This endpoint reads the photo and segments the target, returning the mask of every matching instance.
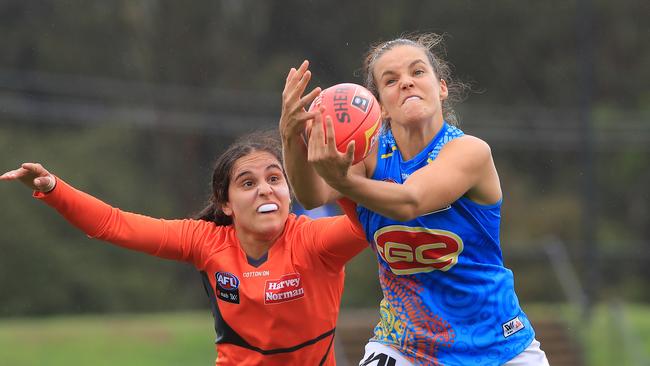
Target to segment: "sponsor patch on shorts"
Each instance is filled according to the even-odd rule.
[[[523,323],[519,318],[518,316],[510,320],[502,325],[504,337],[508,337],[525,328],[524,324]]]

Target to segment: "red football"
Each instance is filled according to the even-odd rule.
[[[353,163],[356,164],[365,158],[375,143],[377,135],[380,129],[381,119],[380,107],[375,97],[365,87],[352,83],[344,83],[335,85],[323,90],[320,94],[312,103],[309,109],[310,112],[322,105],[325,109],[322,114],[324,123],[326,116],[331,116],[335,132],[337,149],[342,152],[346,151],[347,146],[350,141],[355,140],[355,151]]]

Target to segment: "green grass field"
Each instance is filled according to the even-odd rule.
[[[533,304],[526,306],[525,311],[535,319],[552,319],[561,318],[565,320],[569,333],[578,338],[576,341],[584,351],[585,366],[650,366],[650,305],[628,304],[619,308],[620,312],[610,304],[603,304],[595,307],[589,321],[578,314],[574,309],[567,306],[553,306]]]
[[[86,365],[101,366],[173,366],[212,365],[215,359],[213,322],[209,311],[199,312],[127,315],[71,316],[25,319],[0,319],[0,365],[23,366],[41,365],[56,366]],[[592,324],[583,324],[585,359],[589,366],[634,366],[641,365],[650,358],[650,305],[628,305],[623,308],[624,323],[628,324],[638,343],[636,350],[632,349],[631,342],[620,333],[621,324],[611,316],[606,306],[596,308]],[[531,306],[529,311],[538,315],[557,314],[557,307]],[[643,357],[634,356],[635,352]]]
[[[82,365],[105,366],[142,366],[213,365],[215,358],[213,321],[209,311],[194,313],[171,313],[144,315],[68,316],[38,319],[10,319],[0,320],[0,364],[15,366],[35,366],[40,365],[59,366]]]
[[[598,307],[594,313],[594,319],[590,326],[585,333],[586,358],[591,366],[619,365],[624,366],[645,366],[650,365],[650,305],[626,305],[622,310],[623,319],[614,318],[605,306]],[[629,327],[630,333],[626,334],[620,331],[622,327]]]

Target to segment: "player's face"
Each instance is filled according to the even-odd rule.
[[[392,124],[396,123],[406,125],[419,122],[426,123],[433,121],[442,122],[442,110],[441,103],[448,95],[446,83],[437,77],[424,51],[418,47],[407,45],[402,45],[389,50],[377,59],[373,73],[379,93],[383,118],[390,118]]]
[[[288,184],[283,173],[281,164],[270,152],[256,151],[237,160],[233,166],[228,193],[229,201],[223,205],[223,212],[232,217],[235,229],[241,234],[263,240],[273,240],[282,233],[289,213],[290,197]]]

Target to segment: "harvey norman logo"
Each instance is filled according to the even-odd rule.
[[[300,275],[299,273],[284,274],[280,279],[267,280],[265,286],[265,297],[264,295],[265,304],[275,304],[294,300],[304,296],[304,289],[302,286]]]

